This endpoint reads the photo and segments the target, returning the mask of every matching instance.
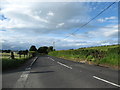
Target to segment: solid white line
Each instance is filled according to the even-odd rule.
[[[55,61],[55,60],[49,57],[47,57],[53,61]]]
[[[32,63],[31,62],[30,67],[33,65],[37,58],[37,56]]]
[[[95,76],[93,76],[94,78],[102,81],[110,84],[115,86],[120,87],[120,85],[118,85],[109,81],[103,79]]]
[[[72,69],[72,67],[70,67],[62,63],[58,62],[57,63],[70,69]]]
[[[54,59],[50,58],[52,61],[56,61]]]

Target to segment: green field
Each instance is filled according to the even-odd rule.
[[[58,57],[63,58],[68,60],[68,59],[70,60],[79,62],[84,61],[88,63],[89,62],[93,64],[102,65],[114,67],[120,67],[120,63],[119,65],[120,59],[119,61],[120,55],[119,57],[120,49],[120,45],[111,45],[109,46],[104,46],[94,47],[82,48],[71,50],[63,50],[50,52],[49,55]]]
[[[14,53],[15,59],[11,59],[10,56],[12,54],[8,53],[0,53],[0,60],[2,60],[2,68],[3,70],[11,68],[15,68],[18,67],[32,57],[33,56],[25,55],[27,56],[21,55],[21,59],[17,53]]]
[[[1,54],[0,58],[5,59],[10,59],[10,55],[12,54],[8,53],[0,53]],[[16,59],[20,59],[18,54],[16,53],[14,53],[14,55]],[[21,58],[27,58],[23,56],[25,55],[21,55]]]
[[[109,46],[103,46],[93,47],[85,48],[89,50],[89,49],[93,49],[103,51],[108,51],[108,49],[112,48],[116,48],[120,46],[120,45],[107,45]],[[81,49],[81,48],[80,47],[80,49]]]

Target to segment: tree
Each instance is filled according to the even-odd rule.
[[[23,51],[20,51],[16,54],[19,54],[20,59],[21,58],[22,52]]]
[[[10,53],[12,51],[10,50],[2,50],[2,53]]]
[[[14,59],[14,54],[15,53],[11,52],[11,59]]]
[[[36,46],[32,45],[29,50],[29,53],[31,53],[33,57],[36,55],[37,50]]]
[[[53,51],[53,46],[50,46],[48,49],[51,51]]]
[[[23,52],[22,50],[22,54],[24,55],[25,58],[25,55],[28,55],[28,50],[24,50]]]
[[[22,53],[24,56],[25,58],[26,52],[27,51],[22,51]]]
[[[28,55],[28,50],[25,50],[25,54]]]
[[[28,50],[21,50],[16,54],[19,54],[20,59],[22,54],[23,55],[24,55],[25,58],[25,55],[28,55]]]
[[[43,53],[48,54],[48,47],[46,46],[42,46],[44,47],[39,47],[38,51],[39,53]]]
[[[36,46],[32,45],[29,50],[30,51],[37,51],[37,50]]]

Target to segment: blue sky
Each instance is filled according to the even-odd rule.
[[[59,50],[64,49],[72,49],[70,48],[76,49],[82,47],[96,46],[117,44],[118,42],[118,35],[117,37],[118,31],[118,3],[116,3],[111,7],[94,20],[86,26],[84,28],[80,28],[80,26],[84,25],[86,23],[92,18],[95,16],[105,8],[111,4],[113,2],[32,2],[16,0],[3,0],[1,3],[0,25],[0,32],[2,47],[4,49],[10,49],[14,50],[27,49],[32,45],[36,45],[37,48],[41,46],[49,46],[53,45],[53,42],[57,42],[55,44],[55,49]],[[71,33],[75,31],[77,29],[79,29],[79,31],[71,35]],[[66,36],[70,36],[68,38],[64,39]]]

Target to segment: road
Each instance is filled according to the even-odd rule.
[[[44,56],[42,56],[36,57],[30,60],[22,67],[19,68],[14,70],[8,71],[3,72],[3,84],[2,82],[3,88],[116,88],[120,87],[120,86],[118,83],[118,71],[113,69],[103,67],[81,63],[71,61],[58,58],[46,55]]]

